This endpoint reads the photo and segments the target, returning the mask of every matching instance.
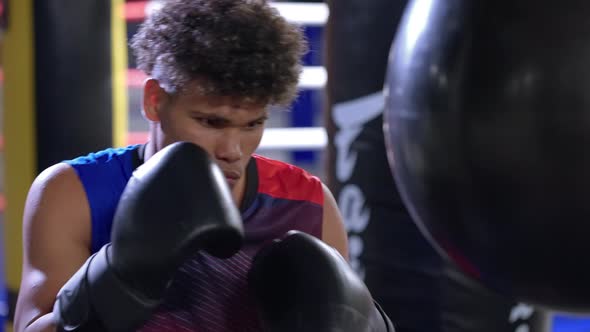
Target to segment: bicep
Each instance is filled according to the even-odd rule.
[[[348,239],[342,216],[339,210],[335,199],[330,191],[326,186],[322,184],[324,196],[323,218],[322,237],[323,242],[335,248],[347,261],[349,257],[348,248]]]
[[[28,195],[23,218],[23,271],[15,315],[15,331],[21,331],[38,318],[52,310],[53,304],[58,291],[85,261],[89,255],[90,221],[89,210],[83,189],[72,170],[63,165],[59,165],[46,171],[39,176],[32,185]]]

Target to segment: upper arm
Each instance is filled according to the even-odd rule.
[[[90,211],[84,189],[73,168],[64,164],[57,164],[41,173],[34,181],[28,193],[23,219],[23,271],[15,315],[15,331],[20,332],[42,315],[51,312],[57,292],[88,258],[91,232]]]
[[[324,198],[323,216],[322,235],[322,240],[329,245],[334,247],[347,261],[349,257],[348,248],[348,239],[346,229],[345,230],[343,219],[338,208],[336,201],[329,189],[322,183]]]

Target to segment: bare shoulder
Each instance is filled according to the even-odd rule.
[[[23,272],[15,316],[15,331],[22,331],[38,318],[51,311],[56,294],[63,285],[85,261],[89,255],[91,232],[90,210],[83,186],[75,170],[67,164],[57,164],[40,173],[30,187],[25,206],[23,218]]]
[[[322,189],[324,197],[323,214],[322,240],[336,249],[347,261],[349,257],[348,248],[348,238],[343,219],[338,207],[336,200],[328,187],[322,183]]]
[[[24,235],[31,235],[37,230],[42,230],[44,234],[64,233],[75,236],[77,241],[86,242],[90,237],[90,211],[84,189],[75,170],[67,164],[60,163],[50,167],[39,174],[30,187],[25,206],[23,219]],[[25,237],[23,240],[27,243],[29,239]]]
[[[75,170],[70,165],[63,163],[58,163],[42,171],[35,179],[30,187],[27,199],[27,205],[32,208],[35,207],[40,207],[40,199],[47,199],[53,197],[47,193],[55,194],[64,193],[71,190],[76,191],[83,189],[77,175]]]
[[[34,203],[36,198],[49,191],[53,193],[60,191],[64,192],[68,190],[76,190],[78,186],[80,190],[83,189],[74,168],[65,163],[58,163],[42,171],[34,180],[29,191],[28,202],[26,203]]]

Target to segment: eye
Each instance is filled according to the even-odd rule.
[[[217,118],[197,117],[193,118],[200,124],[205,127],[210,128],[222,128],[226,125],[226,121],[222,119]]]
[[[264,125],[265,121],[265,119],[260,119],[262,120],[259,120],[248,123],[246,127],[249,129],[255,129]]]

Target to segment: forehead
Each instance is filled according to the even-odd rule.
[[[176,104],[183,108],[204,113],[212,113],[220,115],[228,115],[238,113],[245,113],[255,115],[265,113],[268,107],[266,104],[254,102],[244,98],[239,98],[228,96],[207,95],[197,92],[182,93],[176,97]]]
[[[193,81],[187,85],[184,91],[175,96],[175,103],[182,107],[201,112],[214,113],[220,114],[227,113],[234,113],[238,112],[243,113],[255,113],[257,114],[266,112],[268,105],[265,103],[255,101],[255,100],[244,97],[225,96],[203,93],[199,86],[199,82]]]

